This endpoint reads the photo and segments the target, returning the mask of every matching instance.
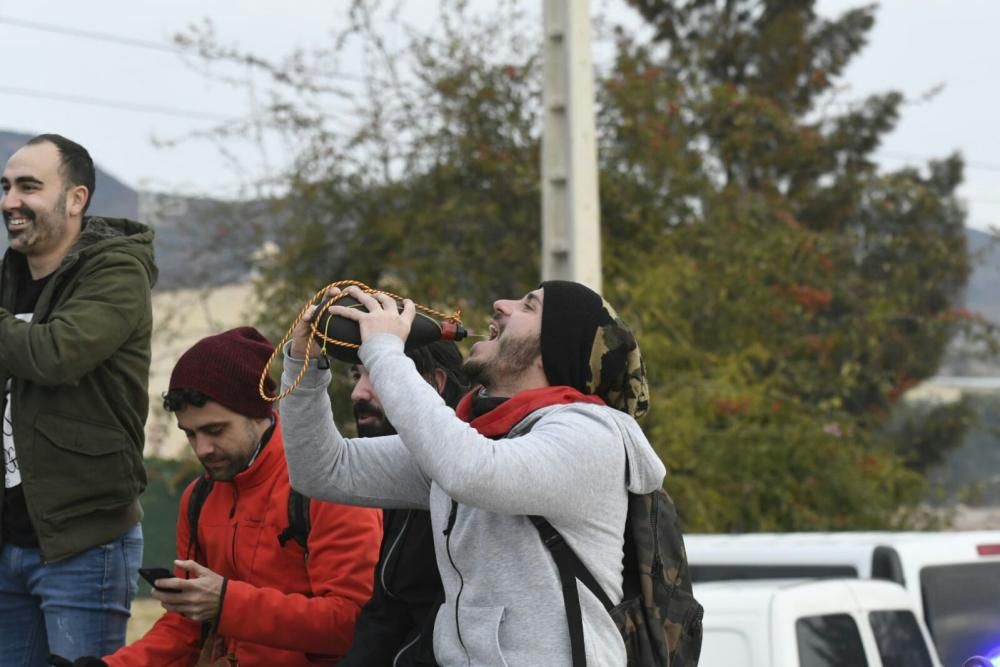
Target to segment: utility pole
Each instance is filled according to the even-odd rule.
[[[544,48],[544,84],[543,92],[544,118],[542,148],[542,280],[561,279],[580,282],[600,293],[602,285],[601,252],[590,18],[588,0],[544,0],[543,20]]]

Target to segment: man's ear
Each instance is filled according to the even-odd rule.
[[[82,214],[84,208],[88,201],[90,196],[88,188],[82,185],[77,185],[69,189],[67,195],[67,212],[74,217]]]
[[[447,382],[448,377],[446,372],[440,368],[436,368],[433,372],[431,384],[437,389],[438,393],[443,395]]]

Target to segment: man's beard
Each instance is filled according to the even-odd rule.
[[[66,193],[64,190],[51,210],[40,214],[28,207],[22,206],[13,211],[3,211],[3,217],[6,224],[9,244],[12,249],[23,254],[31,248],[62,237],[66,232]],[[12,230],[9,226],[11,218],[15,216],[26,217],[29,221],[25,227]]]
[[[472,385],[481,385],[489,389],[497,384],[501,378],[517,375],[530,367],[541,353],[540,344],[540,337],[501,338],[493,356],[485,359],[468,358],[462,365],[462,369]]]
[[[357,430],[360,437],[376,437],[396,434],[396,430],[388,420],[382,410],[369,401],[361,400],[355,403],[353,407]],[[359,420],[360,417],[374,417],[374,420],[363,423]]]
[[[251,458],[255,454],[260,443],[260,438],[254,429],[252,422],[248,419],[245,424],[246,446],[245,451],[229,454],[221,452],[212,457],[200,460],[208,476],[215,481],[230,481],[246,469]],[[210,464],[217,469],[213,471],[206,464]],[[225,464],[220,471],[219,464]]]
[[[246,460],[236,460],[228,456],[223,455],[207,460],[202,460],[201,462],[206,472],[211,479],[215,481],[231,481],[242,471],[246,464]],[[221,469],[216,465],[225,463],[225,466]],[[208,468],[210,464],[214,468]]]

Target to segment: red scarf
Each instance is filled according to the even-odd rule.
[[[519,422],[530,413],[543,407],[580,402],[602,405],[607,405],[600,397],[583,393],[572,387],[566,386],[550,386],[520,392],[492,410],[473,419],[471,414],[472,398],[477,388],[463,397],[456,408],[456,416],[467,422],[481,434],[488,437],[504,436]]]

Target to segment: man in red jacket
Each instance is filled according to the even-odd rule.
[[[196,482],[188,486],[181,500],[177,530],[176,578],[157,579],[157,588],[179,592],[152,591],[167,611],[142,638],[103,660],[114,667],[162,667],[216,664],[289,667],[332,664],[349,649],[358,612],[371,595],[381,536],[381,517],[379,511],[312,500],[309,506],[310,526],[305,550],[296,540],[278,538],[289,526],[289,483],[278,416],[258,392],[259,377],[274,347],[252,327],[242,327],[202,339],[180,358],[172,373],[163,407],[173,413],[213,483],[201,509],[194,540],[189,527],[188,508]]]

